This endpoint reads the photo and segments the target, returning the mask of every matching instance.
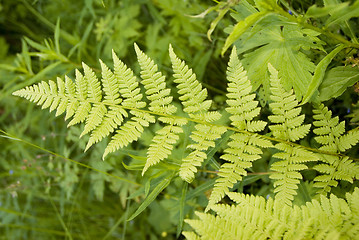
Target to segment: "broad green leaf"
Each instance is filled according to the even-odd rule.
[[[223,55],[230,46],[243,34],[246,30],[252,26],[261,19],[269,13],[265,11],[261,12],[258,12],[251,15],[247,17],[242,21],[238,22],[234,27],[232,31],[226,40],[223,48],[221,54]]]
[[[354,67],[348,66],[341,66],[330,69],[325,75],[321,85],[319,87],[319,95],[318,100],[322,102],[340,96],[346,89],[348,87],[359,81],[359,69]]]
[[[261,84],[264,89],[265,96],[269,96],[269,76],[267,72],[267,66],[269,62],[278,70],[284,87],[287,91],[293,87],[297,98],[299,101],[307,91],[312,78],[312,74],[315,70],[315,66],[308,56],[301,51],[304,50],[317,49],[322,50],[322,42],[317,37],[318,33],[312,30],[304,29],[296,25],[272,26],[268,25],[267,27],[244,39],[235,44],[238,45],[245,44],[250,41],[252,49],[246,49],[242,62],[247,71],[248,77],[251,81],[254,90],[258,89]]]
[[[126,221],[131,221],[146,209],[152,201],[154,201],[159,194],[168,186],[171,181],[171,180],[173,177],[173,173],[170,173],[164,180],[160,182],[146,198],[135,212],[135,213],[131,215],[129,219]]]
[[[312,80],[309,85],[308,90],[303,98],[302,104],[304,104],[309,101],[314,93],[318,88],[322,81],[324,77],[327,67],[332,60],[341,50],[345,48],[345,46],[343,45],[339,45],[339,46],[321,60],[318,64],[315,70]]]

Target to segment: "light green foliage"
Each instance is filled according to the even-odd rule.
[[[350,87],[358,81],[358,1],[324,0],[313,5],[311,1],[257,0],[206,1],[160,0],[153,1],[133,0],[38,1],[17,0],[1,2],[0,7],[0,22],[7,34],[0,41],[4,47],[0,54],[3,60],[0,64],[0,132],[1,157],[0,234],[3,238],[56,239],[176,239],[185,228],[185,236],[190,239],[355,239],[358,234],[358,190],[353,191],[358,185],[358,129],[344,130],[356,127],[357,114],[352,105],[358,96]],[[55,113],[50,115],[31,104],[19,104],[21,100],[10,95],[14,92]],[[196,232],[189,232],[183,218],[193,218],[194,212],[213,210],[212,214],[197,213],[202,220],[188,220]],[[349,111],[354,118],[349,124],[338,120]],[[223,73],[228,55],[227,82]],[[65,115],[65,121],[54,116]],[[335,116],[321,102],[330,108]]]
[[[244,40],[253,42],[250,47],[256,50],[244,54],[243,63],[247,68],[249,78],[252,79],[254,88],[255,89],[262,85],[267,96],[269,95],[270,83],[268,74],[266,74],[267,70],[267,64],[270,63],[280,72],[280,77],[287,79],[283,84],[286,90],[293,88],[299,100],[304,95],[305,95],[312,77],[311,73],[315,71],[315,66],[311,60],[301,50],[302,48],[306,50],[315,49],[322,49],[322,43],[317,37],[317,33],[310,30],[306,30],[294,25],[286,25],[281,28],[277,26],[269,27],[257,32],[253,32]],[[299,69],[294,66],[301,64],[302,67]],[[249,64],[254,61],[258,64]],[[259,35],[264,36],[266,37],[259,37]]]
[[[358,202],[359,204],[359,190],[357,187],[352,194],[347,193],[345,199],[341,199],[332,194],[329,198],[323,196],[318,200],[314,200],[301,207],[296,206],[292,207],[286,205],[282,205],[280,201],[270,198],[266,200],[262,197],[249,195],[238,193],[231,193],[227,195],[236,203],[235,205],[221,204],[217,204],[211,208],[218,214],[216,216],[206,213],[196,212],[199,220],[185,220],[193,228],[195,232],[183,232],[187,239],[224,239],[315,239],[355,239],[359,233]]]
[[[246,169],[251,167],[253,161],[261,158],[262,151],[259,147],[267,148],[272,146],[271,142],[257,135],[238,132],[230,136],[231,141],[228,144],[229,147],[224,150],[225,154],[221,156],[222,159],[228,161],[221,166],[218,174],[219,178],[217,179],[209,200],[207,210],[214,204],[220,201],[234,184],[241,180],[247,173]],[[230,117],[233,126],[240,131],[259,132],[265,128],[266,122],[260,120],[256,121],[253,119],[258,116],[260,112],[258,105],[258,101],[254,101],[255,95],[252,91],[252,86],[237,56],[236,48],[234,47],[232,51],[228,65],[227,73],[228,85],[227,102],[228,106],[225,110],[232,115]]]
[[[194,150],[187,157],[183,159],[179,173],[182,179],[190,183],[194,178],[194,173],[197,172],[196,167],[200,166],[203,161],[207,158],[205,151],[210,147],[214,147],[214,140],[218,139],[226,130],[226,128],[221,126],[207,125],[202,123],[210,123],[219,120],[222,115],[216,111],[208,111],[212,103],[212,100],[205,100],[207,97],[207,90],[203,88],[196,78],[196,76],[188,66],[176,56],[171,46],[170,47],[170,56],[174,73],[175,82],[177,83],[178,93],[182,94],[179,98],[184,106],[183,111],[188,113],[189,117],[202,122],[195,125],[195,129],[189,137],[195,142],[187,147]]]
[[[301,110],[292,89],[291,92],[286,92],[282,86],[276,70],[270,65],[268,66],[271,76],[271,90],[272,94],[270,97],[272,101],[269,105],[273,114],[267,118],[273,123],[269,127],[274,137],[287,141],[294,142],[304,137],[308,134],[311,124],[303,124],[305,115],[300,115]],[[280,160],[271,165],[271,170],[276,171],[269,177],[275,180],[274,185],[277,199],[290,206],[296,193],[297,186],[302,178],[300,171],[308,168],[304,163],[317,160],[318,158],[312,153],[300,147],[295,147],[285,143],[279,142],[274,147],[281,151],[272,156]]]
[[[157,65],[139,49],[135,44],[135,48],[142,71],[141,70],[142,83],[146,89],[146,96],[150,103],[149,110],[155,113],[166,115],[171,115],[175,113],[177,109],[172,103],[173,98],[170,94],[170,89],[166,88],[165,77],[159,72],[157,72]],[[153,137],[152,142],[147,152],[147,157],[146,164],[143,169],[142,176],[149,167],[156,164],[162,160],[167,158],[170,154],[173,148],[173,145],[178,141],[178,134],[182,133],[182,128],[178,126],[186,124],[187,120],[180,120],[169,117],[164,117],[162,116],[157,119],[167,125],[156,131],[156,135]]]
[[[314,138],[321,146],[319,149],[330,153],[338,153],[343,152],[349,149],[359,141],[359,133],[358,128],[345,133],[345,121],[340,122],[338,117],[332,118],[332,113],[322,104],[319,105],[316,105],[316,107],[313,111],[315,115],[313,117],[314,121],[313,124],[316,128],[312,131],[318,136]],[[314,180],[316,187],[320,188],[319,193],[325,193],[330,191],[331,187],[334,187],[338,185],[338,180],[344,180],[353,183],[353,179],[359,178],[359,165],[351,160],[346,156],[339,156],[335,155],[321,154],[320,159],[323,163],[317,165],[313,168],[324,175],[317,176]]]

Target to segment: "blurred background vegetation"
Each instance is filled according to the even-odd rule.
[[[108,66],[112,66],[111,52],[112,48],[124,62],[138,73],[139,69],[133,47],[134,41],[156,62],[165,73],[169,68],[168,48],[169,42],[176,48],[179,56],[187,61],[207,86],[224,90],[222,82],[226,64],[219,56],[220,48],[225,38],[223,31],[215,31],[212,35],[212,42],[207,39],[206,33],[216,14],[212,13],[205,18],[193,18],[189,16],[199,14],[216,3],[210,1],[174,0],[83,0],[79,1],[63,0],[50,1],[46,0],[1,0],[0,6],[0,128],[15,138],[0,138],[0,239],[169,239],[176,238],[179,209],[178,202],[181,195],[183,182],[175,180],[149,207],[146,211],[132,221],[126,221],[143,200],[145,191],[152,189],[161,181],[161,175],[148,179],[141,177],[140,171],[123,163],[129,163],[133,156],[145,155],[140,142],[108,157],[105,162],[101,160],[105,144],[100,144],[84,153],[85,139],[77,139],[81,131],[81,125],[67,129],[62,117],[56,118],[54,114],[43,111],[32,104],[27,104],[21,99],[11,96],[13,91],[34,83],[66,75],[73,77],[75,68],[81,68],[82,60],[95,69],[100,69],[98,58],[102,59]],[[193,193],[192,206],[188,206],[187,212],[199,204],[205,206],[204,188],[201,192]],[[224,20],[219,25],[231,23],[231,19]],[[221,91],[216,90],[212,93],[220,95]],[[145,133],[151,138],[153,131]]]
[[[177,239],[181,232],[183,218],[191,218],[195,209],[203,209],[207,204],[208,191],[213,187],[215,174],[210,172],[200,172],[189,187],[176,177],[147,209],[131,221],[126,221],[137,209],[145,197],[155,189],[168,175],[165,170],[154,171],[142,177],[141,172],[146,157],[146,149],[156,129],[156,125],[145,131],[140,141],[110,155],[102,162],[102,155],[107,142],[101,142],[84,153],[87,137],[79,138],[82,126],[74,126],[68,129],[63,119],[11,95],[14,91],[34,83],[67,75],[73,79],[76,67],[80,69],[82,61],[100,73],[99,59],[112,68],[111,52],[112,48],[122,60],[139,75],[139,68],[133,46],[134,41],[156,62],[165,75],[171,75],[168,46],[171,42],[179,57],[186,61],[209,92],[209,98],[214,100],[216,109],[223,109],[226,88],[225,77],[228,53],[221,57],[221,51],[232,25],[249,14],[240,7],[236,13],[228,8],[238,2],[234,0],[225,2],[202,0],[69,0],[0,0],[0,127],[1,133],[0,146],[0,239]],[[347,89],[339,98],[328,100],[334,113],[343,117],[352,112],[353,120],[354,127],[359,118],[356,104],[358,97],[356,87]],[[245,177],[243,181],[235,186],[240,191],[265,196],[274,194],[268,175],[253,174]],[[317,1],[280,1],[286,6],[303,13]],[[345,64],[343,53],[333,60],[332,67],[346,64],[354,66],[357,55],[352,51]],[[270,153],[266,152],[263,158],[254,164],[253,172],[268,172],[268,160]],[[304,51],[316,65],[324,57],[324,52],[307,48]],[[241,53],[245,54],[247,40],[254,36],[249,33],[234,43]],[[308,184],[303,182],[299,187],[299,191],[313,190]],[[313,179],[313,172],[302,173],[308,179]],[[326,45],[326,50],[331,51],[335,43]],[[209,29],[213,30],[210,41],[206,33]],[[184,145],[188,138],[184,137],[178,145]],[[172,86],[171,78],[167,78],[167,86]],[[212,162],[212,169],[218,169],[216,162]],[[248,53],[247,65],[253,61]],[[342,33],[346,26],[335,29]],[[299,196],[311,196],[309,192]],[[352,25],[358,26],[357,18]],[[340,187],[352,188],[349,184]],[[217,6],[206,14],[206,10]],[[175,150],[174,155],[183,153]],[[226,13],[222,19],[217,17]],[[306,113],[311,109],[303,108]],[[359,73],[355,68],[353,74]],[[332,41],[324,36],[324,40]]]

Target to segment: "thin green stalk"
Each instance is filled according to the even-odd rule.
[[[47,149],[45,149],[37,145],[24,140],[16,137],[17,136],[12,135],[1,129],[0,128],[0,133],[4,134],[5,135],[0,135],[0,137],[7,138],[11,140],[18,141],[22,143],[26,144],[38,149],[49,153],[55,156],[72,162],[81,166],[98,172],[120,180],[123,181],[139,186],[141,186],[142,185],[138,183],[112,174],[95,168],[85,164],[72,159],[66,157],[51,151]]]
[[[47,19],[43,16],[37,11],[25,0],[22,1],[26,8],[33,14],[43,23],[48,27],[55,31],[56,25],[52,23]],[[60,34],[62,38],[72,45],[76,45],[80,40],[74,37],[70,34],[67,32],[63,30],[60,30]]]

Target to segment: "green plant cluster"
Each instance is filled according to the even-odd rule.
[[[0,76],[1,186],[0,201],[1,235],[4,239],[173,239],[181,238],[200,239],[355,239],[359,236],[358,189],[359,166],[358,161],[358,85],[359,79],[358,48],[359,1],[324,0],[320,1],[230,0],[221,2],[166,0],[107,1],[103,0],[67,1],[40,1],[17,0],[0,2],[0,27],[6,31],[0,36],[1,50]],[[54,113],[46,112],[16,96],[22,97]]]

